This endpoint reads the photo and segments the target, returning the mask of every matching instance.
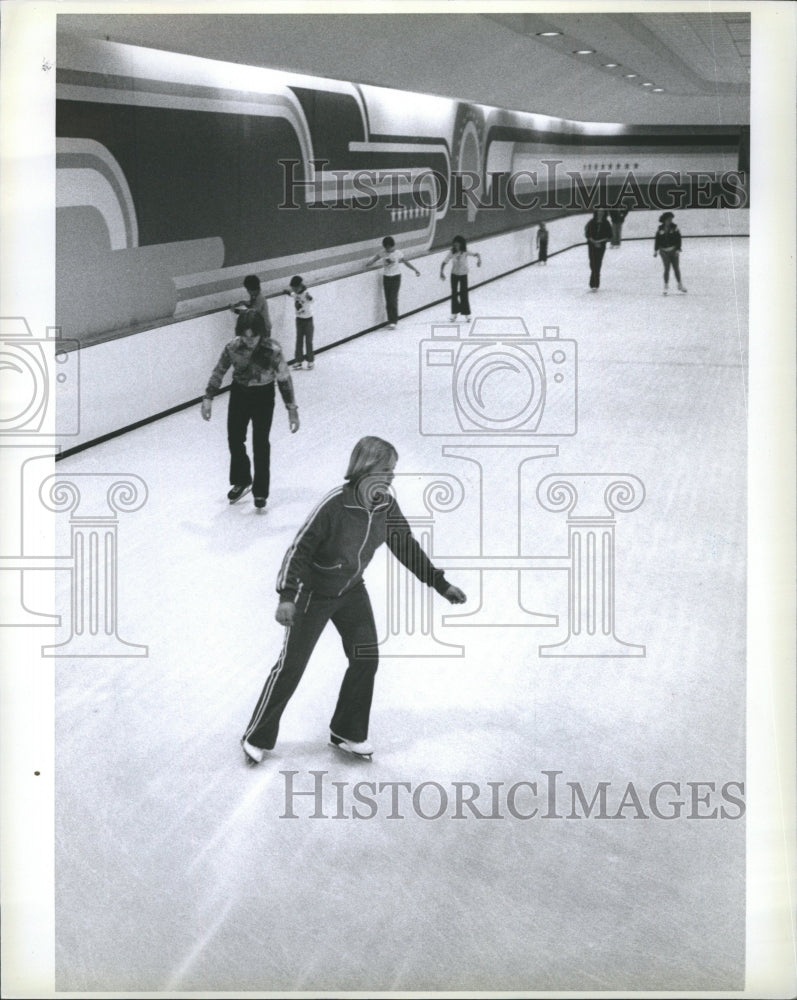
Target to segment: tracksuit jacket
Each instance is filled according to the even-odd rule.
[[[281,601],[295,603],[301,593],[307,591],[326,597],[339,597],[358,585],[377,548],[385,541],[394,555],[419,579],[442,595],[449,586],[442,571],[434,566],[412,534],[411,529],[393,496],[385,493],[373,508],[368,509],[359,502],[353,487],[347,483],[326,496],[305,521],[284,558],[277,580],[277,588]]]

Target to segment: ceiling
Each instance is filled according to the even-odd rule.
[[[590,13],[491,13],[182,14],[59,13],[58,30],[224,60],[459,98],[485,104],[580,120],[645,124],[749,124],[750,14],[741,6],[717,11]],[[548,38],[538,33],[546,30],[563,32]],[[574,55],[575,49],[592,49],[588,55]]]

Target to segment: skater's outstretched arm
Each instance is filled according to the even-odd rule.
[[[387,544],[394,556],[422,582],[430,586],[452,603],[464,603],[467,599],[465,593],[447,581],[442,570],[436,568],[416,540],[406,519],[394,500],[387,518]]]

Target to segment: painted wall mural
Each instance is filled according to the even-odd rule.
[[[742,127],[630,126],[576,122],[387,89],[228,63],[114,43],[62,36],[58,44],[56,122],[57,315],[64,335],[86,344],[105,336],[223,307],[238,295],[244,274],[258,273],[267,295],[280,290],[297,271],[315,282],[353,273],[389,233],[409,257],[446,246],[457,232],[471,239],[505,232],[588,207],[589,198],[623,198],[626,207],[655,207],[656,199],[679,197],[674,207],[746,205],[746,175],[738,172]]]

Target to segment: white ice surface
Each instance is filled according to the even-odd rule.
[[[557,628],[462,628],[441,617],[459,612],[434,596],[435,635],[465,648],[462,658],[385,658],[380,665],[371,720],[372,763],[349,760],[326,745],[327,727],[345,664],[337,635],[328,627],[284,716],[277,749],[260,768],[247,769],[237,743],[281,643],[273,581],[284,552],[315,500],[341,481],[350,450],[364,433],[394,441],[402,475],[458,475],[467,493],[459,510],[436,516],[434,561],[477,554],[479,506],[475,465],[441,453],[458,438],[426,438],[418,433],[419,344],[448,313],[443,305],[319,355],[314,371],[294,374],[303,428],[292,437],[279,399],[272,434],[272,492],[267,515],[256,515],[250,499],[227,505],[226,396],[207,425],[194,407],[58,462],[58,473],[131,472],[146,481],[149,497],[141,510],[118,517],[119,636],[148,647],[147,658],[56,659],[56,969],[58,990],[212,991],[734,989],[744,984],[744,821],[685,819],[692,809],[686,782],[744,781],[747,239],[687,239],[681,260],[686,294],[661,295],[661,266],[646,240],[606,252],[600,293],[589,293],[586,249],[573,250],[471,292],[474,315],[522,316],[534,338],[549,324],[579,343],[579,433],[556,441],[560,454],[527,461],[519,477],[522,517],[519,554],[564,557],[568,548],[566,516],[542,510],[535,497],[536,482],[550,473],[632,473],[646,486],[645,503],[616,522],[616,635],[647,648],[643,658],[541,658],[537,648],[567,635],[566,573],[524,573],[520,590],[525,608],[560,617]],[[543,771],[560,771],[560,813],[570,812],[566,781],[579,782],[589,797],[599,781],[609,781],[613,814],[629,781],[643,798],[658,781],[679,781],[686,806],[680,819],[566,819],[454,818],[453,781],[474,781],[489,812],[489,783],[537,782],[544,813]],[[437,782],[453,799],[445,816],[425,821],[401,798],[402,819],[390,819],[389,792],[378,793],[379,813],[369,820],[336,819],[336,780],[349,818],[355,782]],[[296,819],[287,819],[284,770],[306,791],[323,770],[325,818],[311,818],[313,800],[295,799]],[[510,483],[505,505],[481,512],[495,541],[506,524],[506,554],[517,549]],[[380,553],[366,575],[379,626],[385,623],[386,558]],[[478,573],[451,570],[448,577],[469,592],[468,612],[479,603]],[[413,479],[398,477],[395,486],[408,514],[421,515]],[[60,602],[69,606],[69,572],[58,572]],[[59,520],[61,552],[69,553],[68,517]],[[430,786],[420,804],[431,812],[437,792]],[[530,809],[529,789],[518,793],[517,809]]]

